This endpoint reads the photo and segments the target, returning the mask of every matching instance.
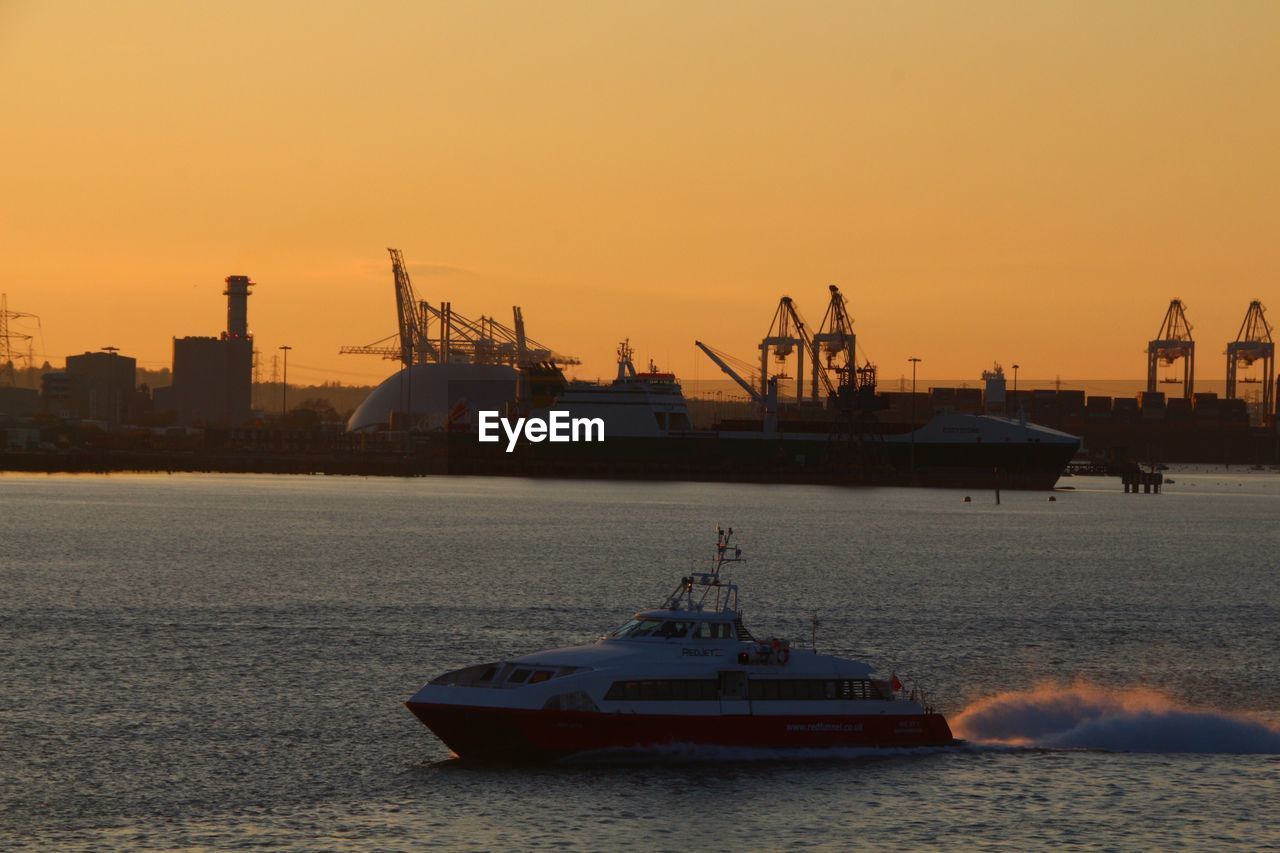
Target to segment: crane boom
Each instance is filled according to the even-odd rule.
[[[520,364],[525,364],[528,359],[528,346],[522,312],[520,306],[513,306],[513,318],[518,360]]]
[[[761,393],[735,371],[718,355],[708,346],[699,341],[695,341],[695,345],[703,351],[721,370],[749,394],[752,400],[761,407],[763,415],[763,433],[767,436],[778,435],[778,382],[776,377],[767,378],[765,393]]]
[[[387,248],[392,262],[401,352],[401,360],[407,367],[412,363],[414,350],[420,348],[420,338],[424,337],[420,328],[418,301],[415,296],[408,271],[400,249]]]
[[[711,349],[700,341],[695,341],[695,345],[703,351],[723,372],[737,383],[757,404],[764,405],[764,399],[757,389],[744,379]]]

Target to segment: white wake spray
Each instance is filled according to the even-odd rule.
[[[954,734],[973,742],[1047,748],[1093,749],[1120,752],[1280,754],[1280,730],[1248,715],[1182,704],[1156,691],[1144,688],[1107,689],[1084,681],[1071,684],[1044,683],[1031,690],[1006,692],[974,703],[950,720]]]

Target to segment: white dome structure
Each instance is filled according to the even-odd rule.
[[[402,369],[376,387],[353,413],[347,424],[347,432],[386,430],[391,427],[393,415],[398,429],[407,413],[411,413],[415,429],[437,429],[452,421],[456,423],[472,423],[476,410],[495,410],[505,413],[507,405],[516,400],[518,371],[509,365],[458,363],[421,363]]]

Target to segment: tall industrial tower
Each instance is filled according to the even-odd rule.
[[[1171,302],[1156,338],[1149,342],[1148,350],[1147,392],[1156,392],[1159,380],[1157,373],[1159,366],[1171,366],[1180,358],[1184,360],[1183,391],[1182,397],[1189,399],[1193,397],[1194,383],[1194,361],[1195,345],[1191,335],[1192,328],[1186,317],[1184,305],[1180,299],[1174,298]],[[1177,379],[1167,380],[1176,383]]]
[[[1237,398],[1237,382],[1262,382],[1262,417],[1264,425],[1272,424],[1274,416],[1275,385],[1273,380],[1275,373],[1275,345],[1272,338],[1271,329],[1265,317],[1265,309],[1260,300],[1253,300],[1249,306],[1236,340],[1227,344],[1226,398]],[[1262,379],[1238,378],[1238,366],[1242,365],[1247,369],[1257,361],[1262,361]]]
[[[247,301],[253,283],[248,276],[237,276],[228,276],[225,280],[226,287],[222,293],[227,296],[227,321],[226,336],[230,338],[248,338]]]

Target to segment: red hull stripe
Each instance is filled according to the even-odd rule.
[[[409,709],[457,755],[474,758],[550,758],[599,749],[646,747],[675,743],[720,746],[770,748],[890,747],[940,746],[953,743],[953,735],[941,714],[833,716],[764,716],[748,715],[703,717],[488,708],[408,702]]]

